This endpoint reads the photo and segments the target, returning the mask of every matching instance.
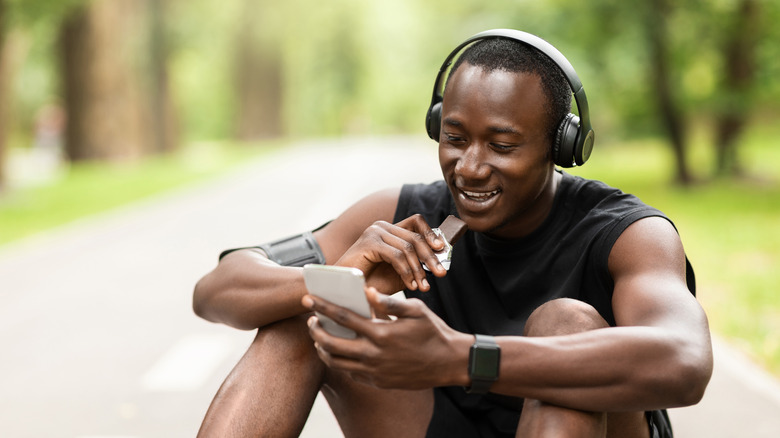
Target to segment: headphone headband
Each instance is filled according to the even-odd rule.
[[[456,47],[447,57],[443,63],[437,75],[426,122],[429,134],[433,139],[439,141],[432,134],[430,123],[432,109],[443,101],[443,89],[446,73],[454,58],[467,46],[481,40],[496,38],[508,38],[526,44],[536,49],[553,61],[561,70],[566,78],[573,93],[579,116],[573,123],[577,124],[577,130],[573,134],[566,129],[564,135],[577,135],[570,140],[573,141],[572,165],[565,158],[563,161],[557,160],[557,164],[567,167],[584,164],[590,155],[593,146],[594,136],[590,119],[587,98],[581,82],[573,67],[563,54],[548,42],[537,36],[521,31],[510,29],[494,29],[475,34]],[[556,152],[559,146],[556,139]],[[571,118],[566,117],[564,123]],[[438,128],[435,133],[438,138]]]

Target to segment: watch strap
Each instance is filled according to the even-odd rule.
[[[498,375],[500,363],[500,348],[493,336],[476,334],[475,341],[470,350],[468,371],[471,381],[471,385],[466,388],[466,392],[471,393],[483,394],[488,392],[492,384],[498,379]]]

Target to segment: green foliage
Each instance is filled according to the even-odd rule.
[[[6,0],[10,7],[11,21],[12,25],[17,25],[26,26],[44,23],[49,26],[55,25],[59,20],[73,8],[92,0]]]
[[[620,0],[487,2],[472,0],[456,2],[403,0],[337,0],[326,2],[307,0],[233,0],[166,1],[171,77],[186,139],[230,138],[236,108],[234,69],[239,23],[250,20],[256,45],[278,54],[284,75],[282,112],[288,136],[338,135],[345,133],[419,132],[436,70],[451,48],[466,37],[487,28],[512,27],[535,33],[550,41],[571,60],[584,82],[600,135],[643,136],[659,131],[650,81],[645,24],[650,1],[626,2]],[[669,35],[675,69],[676,95],[690,116],[706,117],[726,101],[720,92],[724,61],[721,52],[738,0],[670,0]],[[30,52],[15,85],[19,123],[29,119],[34,109],[57,95],[55,45],[58,22],[69,9],[88,0],[11,0],[13,23],[26,34]],[[780,30],[771,24],[780,19],[780,2],[757,0],[762,11],[758,52],[757,90],[751,95],[757,105],[776,109],[780,94],[780,46]]]
[[[173,90],[181,116],[183,132],[188,139],[204,139],[229,138],[231,133],[231,121],[234,115],[234,94],[230,68],[233,58],[231,29],[239,12],[236,2],[217,2],[210,0],[192,0],[185,2],[173,2],[168,9],[168,20],[171,57],[169,65]]]
[[[19,70],[12,88],[13,98],[10,103],[13,114],[12,120],[16,125],[11,127],[15,135],[31,132],[36,110],[43,105],[52,101],[57,92],[55,59],[52,49],[56,42],[56,32],[58,23],[74,8],[89,0],[5,0],[8,14],[7,31],[14,34],[18,41],[16,49],[25,52],[26,60],[18,66]]]

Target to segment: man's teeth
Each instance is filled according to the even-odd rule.
[[[490,192],[473,192],[464,190],[462,191],[467,197],[478,200],[482,200],[487,199],[495,195],[499,192],[499,190],[495,190]]]

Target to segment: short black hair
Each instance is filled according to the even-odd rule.
[[[563,72],[554,61],[534,47],[517,40],[501,37],[480,40],[466,48],[463,53],[455,62],[450,72],[447,82],[463,62],[479,67],[488,72],[499,70],[517,73],[531,73],[540,77],[542,89],[547,99],[545,110],[548,116],[548,136],[551,142],[554,141],[560,123],[571,111],[572,90]]]

